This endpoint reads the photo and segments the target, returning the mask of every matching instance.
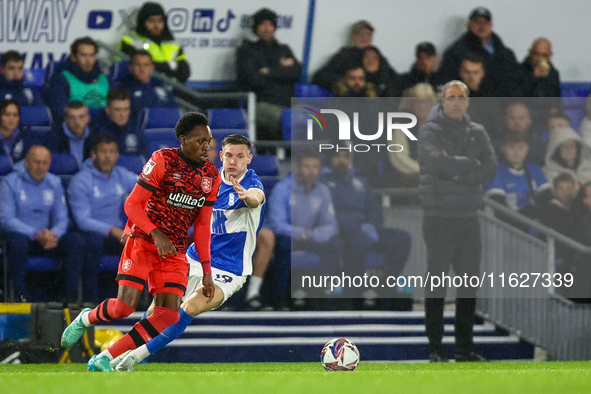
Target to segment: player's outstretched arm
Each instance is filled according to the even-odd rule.
[[[257,188],[244,189],[232,175],[230,179],[237,194],[240,199],[244,201],[248,208],[256,208],[260,206],[264,200],[265,196],[263,191]]]

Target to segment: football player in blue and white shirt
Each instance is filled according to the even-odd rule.
[[[189,280],[181,308],[179,321],[166,329],[151,341],[119,358],[112,361],[111,365],[118,371],[128,371],[144,359],[164,347],[183,333],[186,328],[197,315],[219,307],[233,294],[241,288],[252,271],[252,257],[255,249],[257,234],[262,224],[266,199],[262,183],[254,170],[246,168],[252,159],[251,142],[243,135],[233,134],[223,140],[220,155],[222,163],[221,173],[222,180],[217,199],[213,207],[211,230],[211,265],[215,288],[214,296],[211,301],[203,294],[201,281],[203,274],[199,258],[193,243],[187,250],[187,256],[190,266]]]

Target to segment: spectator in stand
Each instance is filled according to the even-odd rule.
[[[24,158],[30,148],[31,144],[27,129],[23,127],[19,128],[19,124],[21,112],[18,103],[13,99],[0,101],[0,140],[2,144],[0,148],[0,155],[5,155],[9,156],[13,164]]]
[[[70,101],[82,101],[90,108],[104,108],[109,90],[109,83],[106,76],[102,72],[97,59],[98,45],[91,37],[83,37],[75,40],[70,47],[70,56],[53,75],[45,89],[46,102],[50,108],[54,119],[63,119],[65,108]]]
[[[399,152],[389,152],[388,155],[390,163],[397,174],[397,186],[402,187],[417,187],[419,178],[418,147],[418,141],[412,140],[400,129],[396,129],[393,133],[393,138],[392,143],[401,145],[404,148]],[[404,92],[399,108],[400,112],[409,112],[413,114],[417,117],[417,125],[409,130],[415,137],[418,136],[418,130],[426,121],[431,110],[437,103],[435,93],[431,85],[427,83],[419,83]]]
[[[320,179],[330,190],[335,211],[339,230],[339,236],[344,242],[344,271],[349,275],[362,275],[365,271],[364,263],[370,251],[383,253],[386,257],[386,264],[381,270],[389,275],[398,276],[403,269],[410,252],[411,238],[407,232],[399,229],[389,228],[384,228],[383,221],[382,209],[366,179],[358,174],[357,169],[351,167],[350,153],[346,151],[341,151],[333,154],[328,161],[330,170],[322,175]],[[372,304],[375,296],[365,295],[366,303]]]
[[[437,67],[438,59],[435,46],[429,42],[422,42],[417,45],[415,53],[416,57],[416,60],[409,72],[401,76],[401,89],[404,90],[408,89],[420,83],[427,83],[431,85],[434,90],[438,88],[436,84],[438,79],[437,72]]]
[[[29,254],[53,257],[65,257],[67,268],[87,259],[83,237],[77,232],[68,232],[68,210],[65,203],[64,192],[60,178],[48,172],[51,161],[50,151],[45,146],[33,146],[27,154],[26,158],[15,166],[15,171],[5,177],[0,185],[0,218],[7,242],[7,257],[15,294],[19,301],[24,302],[31,299],[26,283],[27,263]],[[75,299],[78,289],[78,283],[73,283],[70,279],[71,271],[66,268],[66,283],[70,284],[66,292]]]
[[[521,77],[521,71],[512,50],[505,46],[499,37],[493,31],[492,16],[490,11],[483,7],[476,7],[470,14],[467,26],[469,30],[444,51],[442,62],[438,72],[440,83],[445,83],[451,80],[459,79],[459,72],[462,60],[470,54],[476,55],[482,58],[484,63],[484,68],[486,72],[485,80],[490,89],[490,95],[497,97],[509,97],[518,95],[517,90]]]
[[[580,127],[580,133],[587,145],[591,147],[591,94],[587,97],[586,104],[586,115],[582,121]]]
[[[523,69],[525,76],[524,84],[525,88],[523,93],[525,97],[560,97],[561,93],[559,72],[554,66],[551,61],[553,55],[551,42],[545,38],[538,38],[533,43],[526,58],[521,65]]]
[[[486,183],[484,188],[488,196],[531,218],[536,217],[536,209],[552,198],[551,185],[539,166],[526,160],[529,148],[527,136],[523,134],[507,133],[503,137],[501,147],[502,153],[499,157],[499,163],[495,179]]]
[[[259,138],[266,140],[282,140],[281,119],[281,113],[283,109],[291,106],[291,98],[294,94],[294,86],[300,79],[302,69],[288,45],[279,44],[275,37],[277,25],[277,13],[264,7],[253,15],[253,32],[259,39],[255,42],[245,40],[237,50],[236,57],[236,68],[239,87],[245,91],[254,91],[257,95],[257,111],[256,115]]]
[[[570,117],[563,113],[554,113],[549,115],[548,120],[548,135],[552,133],[555,130],[559,128],[572,128],[571,121]]]
[[[71,101],[66,107],[63,122],[59,123],[56,122],[50,131],[45,135],[43,143],[52,153],[68,153],[74,155],[81,169],[82,163],[87,157],[85,155],[87,151],[85,143],[90,135],[88,126],[90,119],[87,106],[81,101]]]
[[[343,76],[348,67],[354,64],[362,64],[362,51],[366,48],[372,45],[374,28],[368,21],[362,20],[357,22],[352,26],[350,36],[351,45],[342,47],[324,66],[315,73],[312,79],[312,83],[319,85],[328,90],[333,90],[335,82]],[[386,69],[390,69],[396,75],[395,71],[389,64],[386,58],[380,55],[380,65]]]
[[[461,65],[459,71],[460,80],[466,84],[469,88],[471,101],[470,106],[470,116],[473,121],[483,125],[487,131],[488,135],[494,140],[500,140],[501,135],[499,129],[501,129],[498,119],[501,117],[498,107],[502,102],[498,99],[495,100],[487,98],[494,96],[494,89],[491,89],[486,80],[483,61],[481,57],[473,54],[469,54],[461,61]]]
[[[316,253],[321,257],[321,274],[334,274],[341,264],[342,252],[342,242],[337,236],[338,228],[330,191],[325,184],[318,182],[321,166],[321,158],[317,152],[307,150],[300,153],[297,158],[297,174],[289,175],[275,186],[269,200],[269,211],[270,227],[276,235],[278,248],[276,258],[278,265],[278,285],[281,301],[286,302],[289,297],[290,255],[290,251],[308,251]]]
[[[122,89],[116,88],[109,92],[107,99],[107,105],[104,111],[100,112],[91,123],[91,134],[89,142],[87,146],[92,146],[97,138],[104,135],[109,135],[115,139],[118,145],[120,154],[129,155],[142,155],[146,158],[150,156],[147,151],[148,147],[146,138],[143,132],[134,121],[130,121],[131,109],[131,102],[130,97],[127,91]]]
[[[373,46],[370,46],[362,50],[362,64],[365,74],[367,82],[372,83],[376,90],[377,97],[398,97],[400,93],[398,85],[398,78],[395,71],[386,63],[382,63],[383,57],[377,48]]]
[[[543,170],[549,182],[552,182],[555,177],[562,173],[567,173],[571,175],[576,182],[580,185],[591,181],[591,148],[585,144],[582,138],[571,128],[560,128],[553,131],[550,137],[546,154],[545,163]]]
[[[135,120],[141,109],[145,108],[168,107],[177,107],[176,102],[171,92],[164,87],[160,81],[151,77],[152,73],[155,68],[150,53],[144,50],[139,50],[131,56],[129,67],[130,74],[121,80],[117,87],[127,91],[131,99],[131,116]]]
[[[164,10],[160,4],[153,2],[146,2],[141,7],[137,16],[137,22],[134,34],[123,36],[118,49],[131,56],[137,51],[145,50],[150,54],[155,65],[156,71],[163,73],[172,79],[184,84],[190,76],[190,67],[183,49],[175,40],[169,29]]]
[[[24,81],[24,56],[15,50],[10,50],[3,53],[0,59],[0,100],[11,99],[15,99],[20,106],[41,106],[45,105],[38,91],[34,89],[25,86]]]
[[[85,260],[75,261],[73,266],[67,268],[71,273],[68,288],[72,288],[82,277],[83,283],[83,300],[95,303],[99,301],[98,288],[98,280],[102,255],[120,255],[124,246],[120,242],[127,218],[123,210],[124,202],[137,182],[138,176],[123,168],[115,165],[119,157],[117,142],[108,134],[95,140],[91,153],[91,160],[85,162],[84,169],[74,176],[68,187],[68,200],[74,221],[84,237],[88,256]]]
[[[539,210],[539,220],[545,225],[555,230],[572,239],[585,244],[589,243],[588,237],[589,231],[585,226],[586,222],[582,218],[581,210],[576,208],[575,202],[578,188],[575,179],[570,173],[560,173],[553,180],[553,198]],[[568,246],[557,241],[555,254],[556,268],[563,273],[572,271],[570,269],[576,260],[576,251]]]
[[[543,138],[541,132],[532,129],[532,120],[528,106],[522,102],[512,102],[506,109],[504,119],[504,132],[522,134],[527,136],[529,144],[529,151],[527,160],[541,166],[545,164],[546,148],[546,143]],[[497,138],[492,141],[496,151],[500,156],[500,139]]]
[[[336,81],[333,90],[337,97],[377,97],[377,93],[374,85],[366,81],[365,71],[361,65],[355,64],[351,64],[345,71],[342,77]]]

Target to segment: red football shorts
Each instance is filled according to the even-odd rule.
[[[169,254],[166,259],[162,259],[158,254],[157,247],[152,243],[136,237],[129,237],[122,254],[118,269],[116,280],[120,285],[136,288],[142,290],[146,284],[147,280],[150,294],[154,294],[166,292],[174,293],[183,298],[186,288],[189,268],[185,254],[179,253],[175,256]]]

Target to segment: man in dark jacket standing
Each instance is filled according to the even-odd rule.
[[[471,12],[467,26],[469,30],[452,44],[444,53],[441,66],[438,72],[441,85],[451,80],[460,79],[458,74],[462,61],[470,54],[476,55],[482,58],[486,74],[484,83],[495,88],[492,95],[496,97],[511,97],[519,95],[521,91],[518,87],[522,74],[513,51],[504,45],[500,37],[492,31],[492,16],[489,10],[483,7],[477,7]]]
[[[236,66],[237,78],[240,89],[247,91],[254,91],[257,95],[257,127],[259,131],[259,138],[265,140],[273,140],[282,139],[281,130],[281,113],[283,109],[291,106],[291,98],[294,94],[294,86],[300,79],[302,68],[287,45],[279,44],[275,38],[275,33],[277,26],[277,14],[265,7],[253,15],[253,31],[259,39],[255,42],[245,41],[237,50]]]
[[[431,275],[449,274],[449,269],[452,265],[456,276],[478,275],[480,270],[481,240],[477,211],[482,203],[483,192],[482,183],[494,179],[497,168],[497,160],[484,126],[472,122],[466,112],[469,105],[469,89],[464,83],[455,80],[447,83],[442,89],[443,97],[442,104],[433,108],[426,122],[419,130],[419,162],[420,166],[419,189],[420,204],[424,210],[423,235],[427,248],[427,267]],[[455,325],[456,346],[455,351],[456,361],[485,361],[473,348],[473,328],[477,288],[461,287],[457,289]],[[431,290],[427,283],[425,296],[426,326],[432,362],[448,361],[442,341],[444,330],[443,310],[446,289],[442,287]]]

